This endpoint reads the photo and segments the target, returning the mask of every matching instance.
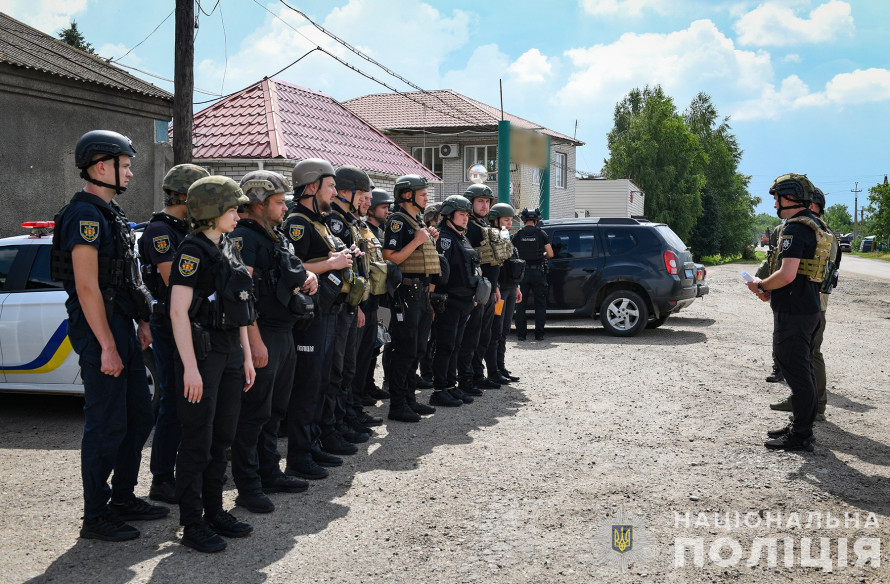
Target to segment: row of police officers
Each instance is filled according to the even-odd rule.
[[[230,455],[238,505],[258,514],[275,509],[269,493],[306,491],[309,481],[324,478],[383,422],[362,409],[375,401],[373,373],[381,345],[392,339],[384,361],[389,390],[389,420],[416,422],[439,406],[456,407],[517,378],[505,368],[506,337],[515,304],[521,301],[525,264],[508,236],[515,210],[503,203],[492,206],[493,192],[485,185],[472,185],[463,196],[449,196],[442,205],[439,229],[426,225],[421,216],[428,199],[426,179],[412,174],[398,179],[392,194],[375,187],[365,172],[349,165],[336,169],[324,159],[302,160],[293,169],[291,182],[275,172],[260,170],[247,173],[239,184],[190,164],[175,165],[163,180],[164,209],[151,217],[138,244],[142,273],[136,267],[133,232],[115,198],[127,189],[135,149],[127,137],[111,131],[90,131],[79,139],[75,160],[87,185],[56,216],[51,270],[68,292],[69,335],[80,360],[85,396],[82,465],[85,506],[81,537],[119,542],[140,535],[128,521],[163,518],[170,510],[134,495],[142,447],[152,429],[153,415],[141,352],[152,344],[160,396],[151,455],[151,500],[179,504],[183,544],[205,553],[224,550],[227,538],[248,536],[253,528],[224,509],[222,493]],[[428,405],[417,401],[418,361],[432,347],[433,392]],[[378,314],[384,306],[390,311],[389,333],[379,323]],[[287,435],[287,452],[278,452],[279,433]]]

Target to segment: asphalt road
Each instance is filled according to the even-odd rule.
[[[841,278],[845,272],[885,279],[890,279],[890,263],[882,260],[861,257],[850,254],[843,254],[841,261]]]

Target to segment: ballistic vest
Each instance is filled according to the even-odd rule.
[[[829,270],[833,270],[836,262],[838,246],[837,239],[821,218],[817,219],[804,215],[787,219],[776,240],[781,241],[785,226],[791,223],[801,223],[812,229],[816,235],[816,248],[813,259],[801,259],[796,273],[806,276],[811,282],[822,283],[829,275]],[[778,271],[781,265],[780,253],[773,253],[771,259],[770,274]]]
[[[414,274],[437,275],[441,274],[441,267],[438,254],[435,243],[431,237],[421,245],[414,249],[410,255],[399,265],[400,270],[406,274]],[[401,217],[410,227],[416,231],[421,229],[425,226],[402,211],[396,211],[390,217]]]

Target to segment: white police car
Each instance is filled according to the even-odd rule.
[[[52,221],[34,221],[21,224],[25,228],[31,230],[31,234],[0,239],[0,392],[52,393],[57,394],[84,394],[77,354],[73,351],[67,332],[66,294],[61,283],[50,278],[51,231]],[[155,364],[150,348],[143,353],[155,408],[159,397],[154,390]]]

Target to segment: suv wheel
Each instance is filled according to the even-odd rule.
[[[152,349],[148,348],[143,351],[143,361],[145,365],[148,385],[152,400],[152,409],[156,419],[159,407],[160,391],[158,383],[158,377],[156,365]]]
[[[647,322],[646,329],[654,329],[659,327],[666,322],[668,318],[670,313],[664,313],[659,317],[653,319]]]
[[[600,311],[600,320],[604,328],[613,336],[626,337],[635,336],[646,326],[648,319],[648,310],[644,301],[637,293],[627,290],[619,290],[610,294],[604,299]]]

